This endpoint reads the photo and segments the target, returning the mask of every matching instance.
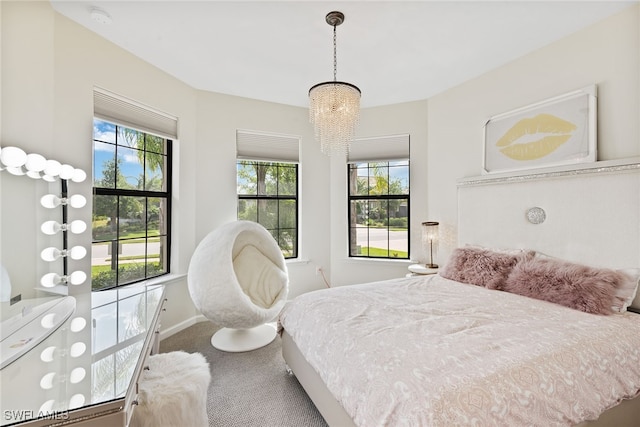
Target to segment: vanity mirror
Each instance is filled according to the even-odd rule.
[[[88,228],[83,221],[73,219],[72,210],[85,207],[87,200],[83,195],[69,193],[70,183],[84,181],[87,175],[84,171],[34,153],[28,154],[18,147],[0,147],[0,324],[1,354],[0,369],[16,360],[52,333],[75,309],[75,299],[68,287],[86,282],[87,276],[83,270],[72,270],[70,260],[78,260],[86,257],[87,251],[83,245],[69,246],[69,234],[83,233]]]

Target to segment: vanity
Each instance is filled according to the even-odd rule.
[[[165,301],[163,285],[153,286],[135,286],[90,293],[85,297],[76,297],[76,310],[58,329],[39,344],[0,371],[1,397],[1,426],[19,425],[32,426],[67,425],[100,427],[127,426],[136,404],[138,381],[149,355],[157,351],[160,319]]]
[[[83,171],[36,154],[27,154],[16,147],[0,147],[0,317],[0,426],[54,426],[65,425],[98,427],[127,426],[137,403],[138,383],[150,355],[158,350],[160,318],[166,300],[164,286],[139,284],[101,291],[91,291],[89,250],[91,239],[86,224],[92,214],[83,194],[73,194],[87,177]]]

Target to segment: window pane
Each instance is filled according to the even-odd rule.
[[[117,147],[116,188],[125,189],[142,189],[143,179],[143,169],[138,156],[142,153],[141,151],[125,147]]]
[[[145,185],[144,189],[150,191],[166,191],[166,182],[164,174],[164,170],[166,170],[166,156],[159,154],[146,152],[145,155],[145,169],[144,171],[145,175],[144,179]]]
[[[278,187],[278,168],[276,164],[271,164],[266,166],[259,166],[258,171],[258,195],[277,195]]]
[[[147,268],[147,276],[150,277],[156,276],[168,272],[167,255],[167,240],[166,236],[155,238],[149,238],[147,241],[147,254],[146,258]]]
[[[143,237],[146,235],[145,231],[146,207],[145,205],[146,201],[144,197],[122,196],[119,199],[119,217],[118,221],[119,227],[119,239],[130,239],[136,237]]]
[[[145,270],[146,264],[143,254],[141,259],[140,256],[124,255],[132,249],[131,247],[132,243],[124,244],[123,242],[122,247],[122,256],[120,260],[118,271],[118,284],[123,285],[141,280],[145,278]],[[144,248],[144,243],[141,243],[142,247]]]
[[[389,254],[391,258],[407,258],[408,250],[408,244],[409,238],[407,229],[391,229],[389,232]]]
[[[297,237],[295,229],[280,229],[279,234],[278,242],[281,249],[285,258],[297,257],[296,249],[297,245],[296,243]]]
[[[145,140],[144,149],[149,153],[166,154],[166,139],[155,135],[147,134]]]
[[[287,166],[281,165],[279,168],[278,193],[281,196],[295,196],[297,193],[296,166]]]
[[[296,200],[281,200],[277,203],[279,203],[279,215],[278,213],[279,228],[283,229],[286,228],[291,228],[295,229],[296,221]]]
[[[93,240],[96,241],[110,240],[116,238],[116,221],[118,205],[117,207],[117,196],[96,195],[93,202],[92,231]]]
[[[257,195],[257,167],[256,163],[244,162],[237,162],[237,193],[245,195]]]
[[[390,182],[389,183],[389,190],[390,194],[409,194],[409,167],[407,163],[403,164],[400,162],[395,162],[396,166],[390,166],[389,169]]]
[[[242,199],[238,201],[238,220],[247,220],[257,222],[257,200],[246,200]]]
[[[94,163],[93,167],[94,173],[93,178],[94,186],[104,188],[115,188],[116,177],[115,172],[115,167],[116,163],[115,158],[115,145],[99,142],[94,142]]]
[[[147,209],[146,213],[147,221],[147,236],[151,237],[152,236],[166,235],[167,233],[166,223],[164,214],[168,208],[166,198],[147,198]]]
[[[136,130],[120,126],[117,126],[117,144],[124,147],[144,149],[144,133]]]
[[[351,227],[358,225],[364,226],[368,224],[368,200],[351,200],[350,203],[350,213]]]
[[[271,230],[277,228],[278,220],[278,200],[258,200],[258,222],[262,225],[267,229]]]
[[[115,144],[116,140],[116,127],[115,125],[98,119],[94,119],[93,126],[93,139],[96,141],[108,142],[114,144]]]
[[[111,241],[92,244],[92,269],[91,267],[92,290],[99,290],[116,286],[117,248],[118,248],[117,241]],[[115,256],[113,249],[115,246]]]
[[[368,228],[364,227],[351,227],[350,230],[350,241],[352,242],[350,246],[350,256],[369,256],[368,233]]]
[[[388,169],[385,163],[373,163],[369,170],[369,194],[374,195],[385,195],[389,194]]]
[[[370,181],[369,174],[369,168],[364,165],[364,167],[359,164],[352,168],[350,175],[350,190],[352,195],[369,195],[369,185]]]

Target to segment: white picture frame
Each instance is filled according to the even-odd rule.
[[[597,161],[597,88],[595,84],[574,91],[504,113],[490,117],[484,125],[483,152],[483,174],[511,172]]]

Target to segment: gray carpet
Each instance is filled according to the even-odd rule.
[[[208,321],[198,323],[160,342],[160,352],[168,352],[178,350],[203,353],[210,365],[212,379],[209,387],[207,408],[210,427],[248,427],[252,426],[269,427],[327,427],[326,423],[294,376],[287,374],[281,352],[281,344],[280,337],[266,347],[246,353],[226,353],[213,348],[210,343],[210,338],[218,328]]]

